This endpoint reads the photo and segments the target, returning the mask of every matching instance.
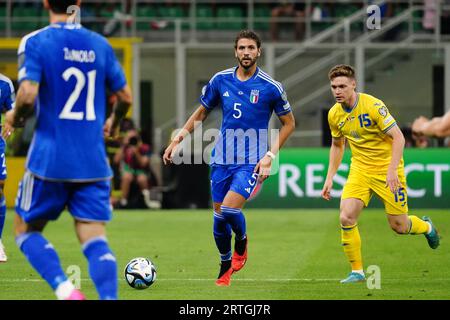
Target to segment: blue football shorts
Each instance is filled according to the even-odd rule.
[[[56,220],[66,208],[75,219],[83,221],[91,221],[106,222],[112,219],[112,209],[110,203],[110,181],[106,180],[82,183],[76,182],[62,182],[43,180],[35,176],[27,170],[19,186],[15,207],[16,211],[27,223],[37,220]]]
[[[211,189],[213,202],[222,203],[228,191],[233,191],[241,195],[246,199],[249,198],[257,184],[258,174],[253,172],[255,166],[236,166],[216,165],[211,167],[211,172],[210,176],[211,180]]]

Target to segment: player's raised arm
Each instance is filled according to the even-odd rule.
[[[176,148],[183,139],[189,134],[194,131],[197,126],[206,119],[210,111],[202,105],[197,108],[184,125],[182,129],[172,140],[170,144],[166,149],[163,156],[163,160],[164,164],[168,164],[172,162],[173,155]]]
[[[337,171],[342,161],[345,149],[345,137],[333,137],[329,155],[329,164],[326,179],[322,190],[321,195],[326,201],[332,199],[330,193],[332,188],[333,182],[333,178]]]
[[[21,82],[21,83],[17,93],[16,102],[15,108],[10,111],[6,114],[6,121],[11,124],[12,127],[23,127],[27,118],[32,115],[34,109],[34,105],[36,97],[39,91],[39,83],[33,81],[25,80]]]
[[[435,137],[439,138],[443,138],[449,136],[450,136],[450,112],[448,112],[441,117],[435,117],[430,120],[422,116],[418,118],[413,122],[412,129],[413,133],[416,134]]]
[[[104,127],[104,133],[106,137],[110,137],[112,138],[116,136],[120,122],[126,115],[132,103],[132,96],[130,87],[127,85],[120,90],[114,93],[117,97],[117,101],[113,108],[113,111],[110,116],[107,120]]]

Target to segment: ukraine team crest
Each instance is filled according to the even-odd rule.
[[[254,104],[256,104],[258,102],[259,98],[259,90],[251,90],[250,98],[250,102]]]

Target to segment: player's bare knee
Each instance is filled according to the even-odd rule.
[[[34,222],[31,224],[26,223],[23,219],[22,217],[17,214],[16,214],[14,218],[13,226],[14,232],[14,234],[16,237],[22,234],[32,232],[42,232],[47,222],[46,220],[38,220]]]
[[[106,236],[105,223],[101,222],[93,222],[87,221],[75,220],[75,225],[76,233],[80,243],[83,244],[91,239],[98,237]]]
[[[346,226],[350,226],[356,224],[356,218],[353,217],[347,213],[341,211],[340,217],[340,221],[341,225]]]
[[[13,224],[14,233],[16,237],[27,232],[28,228],[26,223],[25,222],[22,218],[22,217],[17,214],[15,214]]]

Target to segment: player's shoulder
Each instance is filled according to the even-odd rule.
[[[46,35],[45,34],[49,32],[51,25],[42,28],[29,33],[22,37],[18,48],[18,54],[24,53],[27,47],[32,47],[34,48],[41,43],[41,41],[42,37]]]
[[[80,30],[83,34],[83,36],[87,37],[92,40],[93,40],[93,42],[98,44],[99,45],[110,47],[111,45],[106,37],[94,31],[84,27],[83,26]]]
[[[40,45],[48,44],[48,41],[58,40],[58,37],[64,37],[68,34],[61,34],[59,31],[62,29],[68,32],[72,30],[76,30],[79,36],[82,41],[87,42],[98,47],[109,47],[110,45],[107,39],[103,36],[96,32],[86,28],[79,24],[59,24],[55,23],[34,31],[24,36],[21,40],[18,51],[19,55],[29,48],[36,48]]]
[[[365,93],[359,93],[359,97],[360,101],[361,102],[368,107],[379,107],[384,106],[384,102],[380,99],[372,95]]]
[[[4,93],[8,92],[9,89],[9,95],[14,95],[14,86],[11,80],[6,76],[0,73],[0,90],[5,90]],[[1,96],[1,91],[0,93],[0,98]]]
[[[14,92],[14,87],[12,81],[6,76],[0,73],[0,88],[10,88],[8,89],[12,92]]]
[[[224,78],[231,77],[233,77],[234,73],[235,73],[236,67],[232,67],[232,68],[225,69],[215,73],[211,78],[210,81],[211,83],[216,80],[220,80]]]
[[[69,24],[64,27],[68,29],[74,28],[72,29],[77,29],[77,35],[80,39],[80,41],[87,43],[91,46],[98,49],[103,49],[107,48],[108,49],[113,48],[107,39],[107,38],[100,34],[81,25],[74,25],[72,28]]]
[[[261,69],[258,68],[258,74],[255,76],[260,79],[270,87],[275,90],[282,94],[284,91],[282,84],[274,79],[269,75]]]
[[[335,117],[340,110],[342,110],[341,104],[339,103],[335,103],[329,110],[328,115],[329,119],[331,117]]]

